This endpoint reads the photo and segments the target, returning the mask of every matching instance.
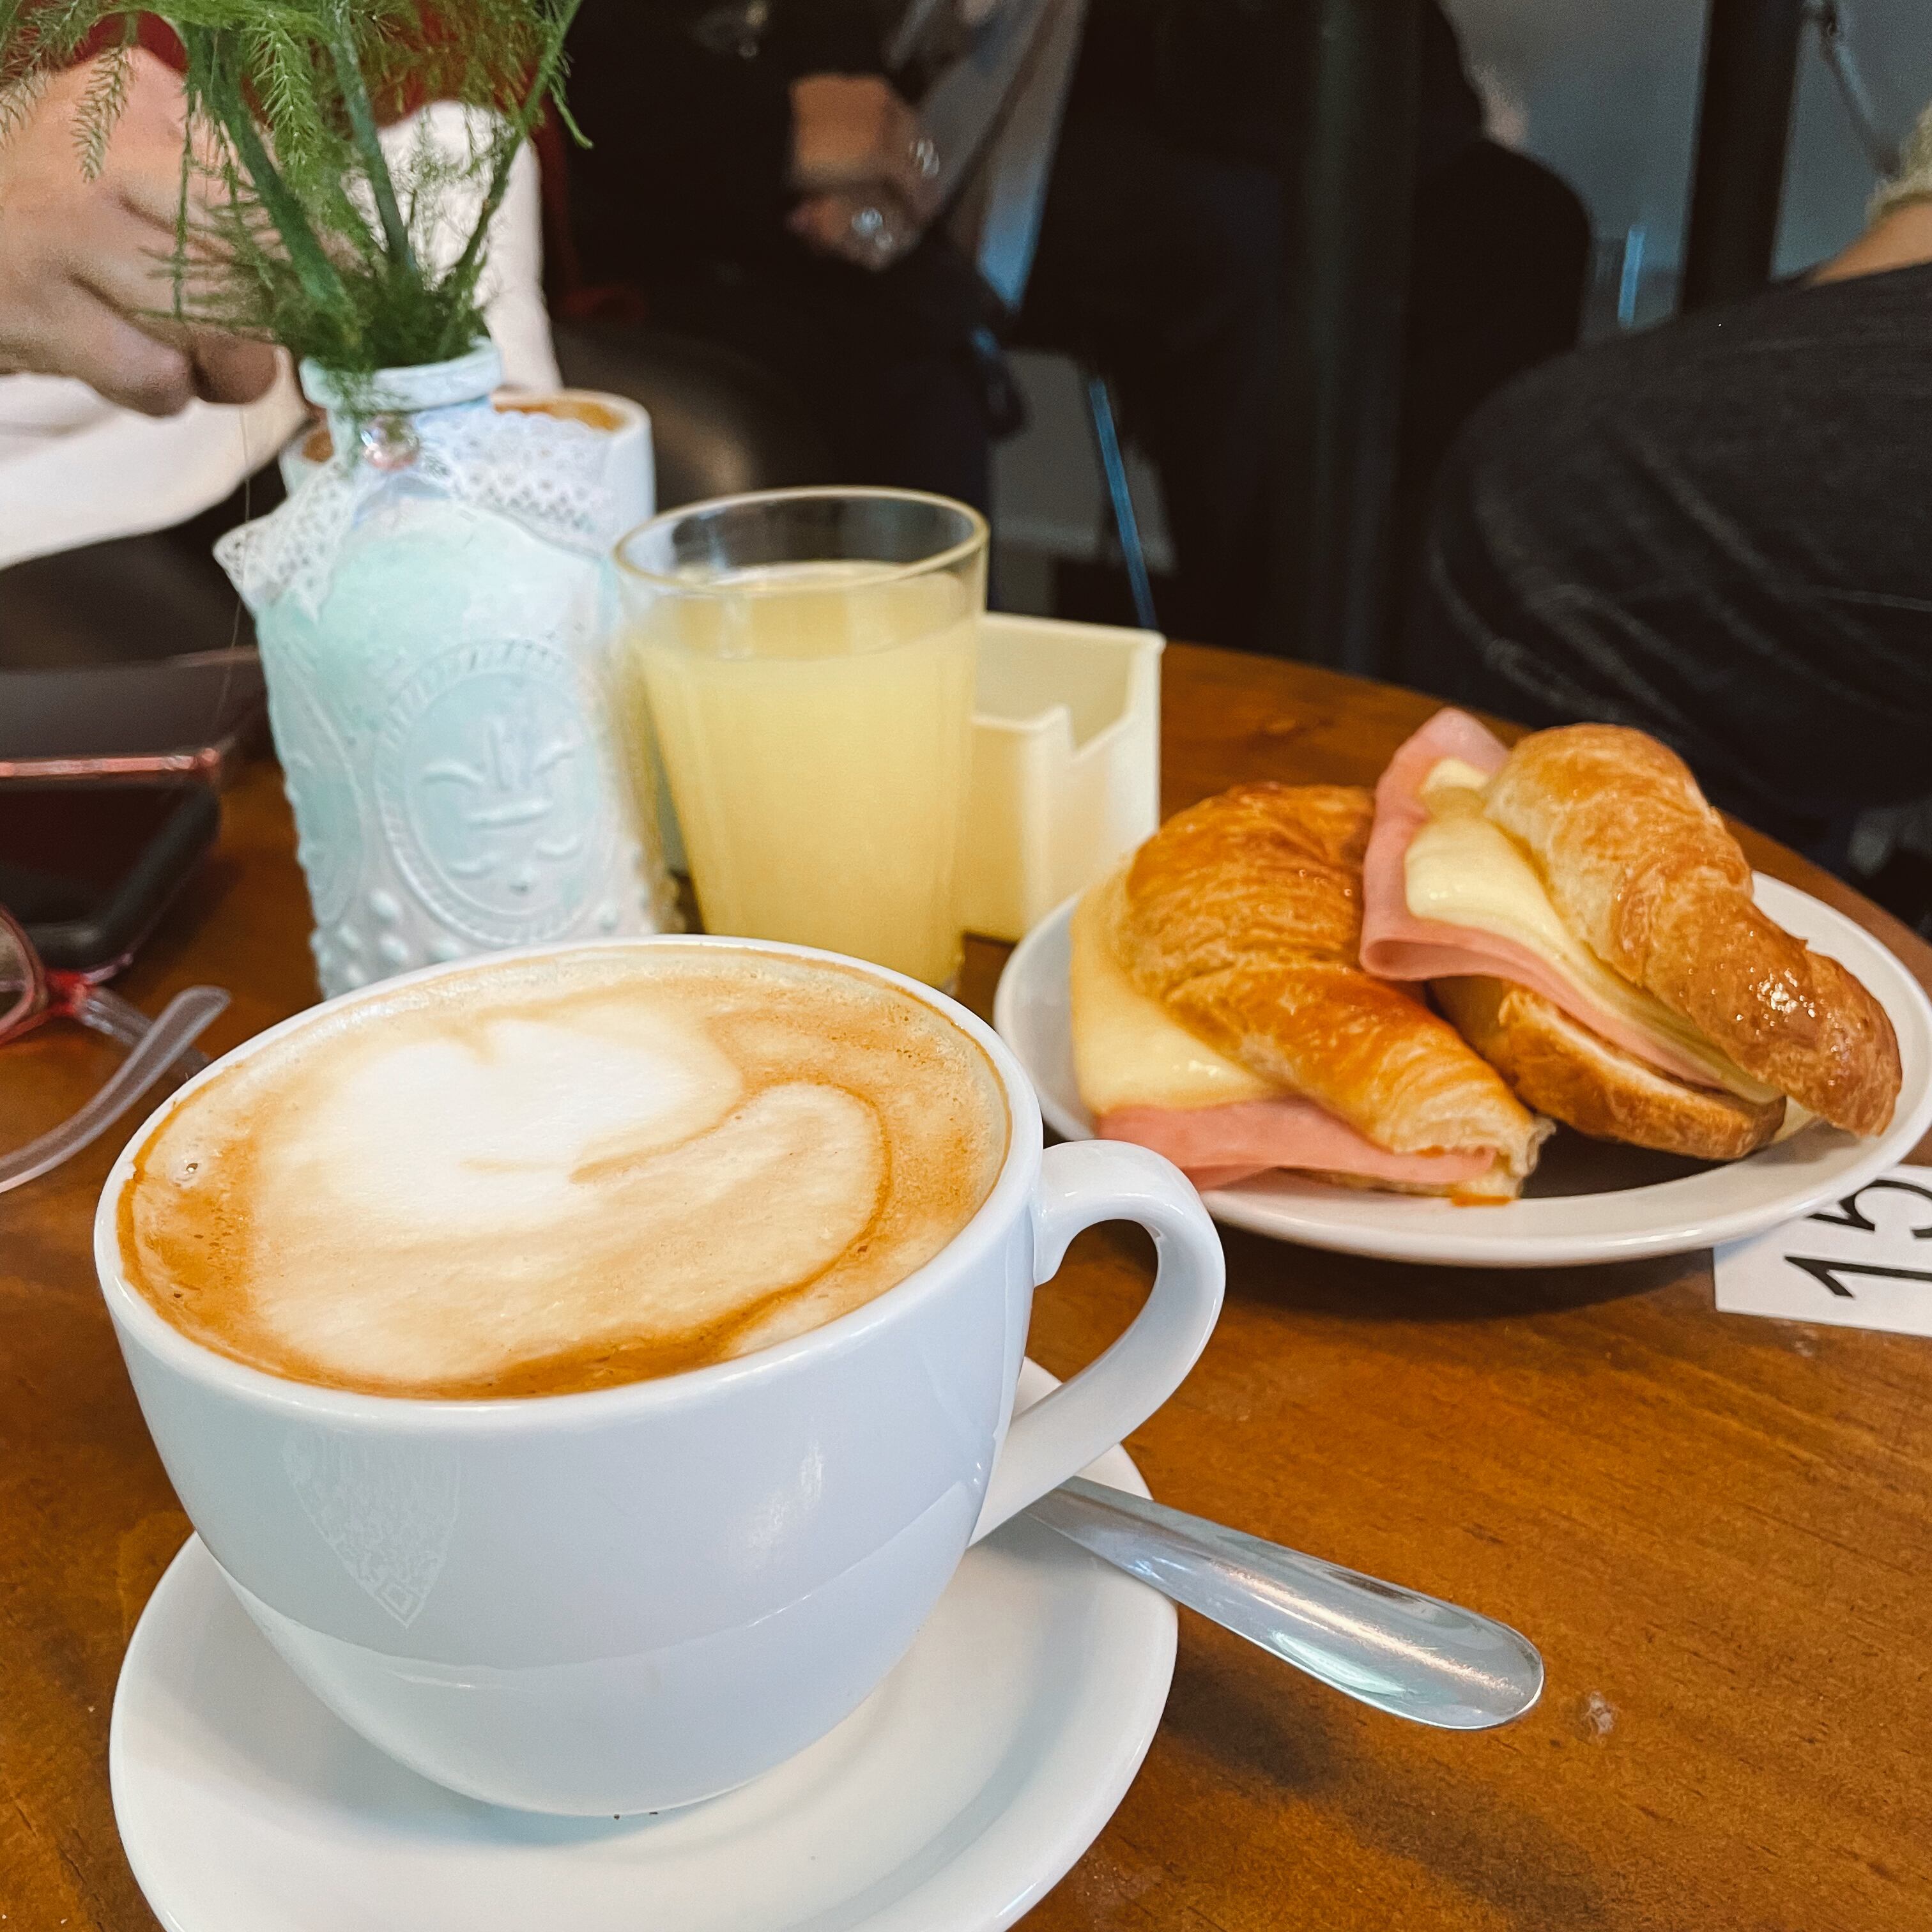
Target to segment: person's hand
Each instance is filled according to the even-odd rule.
[[[170,322],[164,314],[172,298],[169,273],[186,134],[183,91],[178,78],[143,50],[133,52],[128,99],[97,177],[87,178],[76,130],[94,64],[90,62],[53,78],[20,126],[0,140],[0,370],[78,376],[110,400],[151,415],[170,415],[195,398],[244,403],[263,393],[275,376],[274,352],[266,345]]]
[[[1932,261],[1932,198],[1904,202],[1884,214],[1846,249],[1814,272],[1810,279],[1817,282],[1845,280]]]
[[[791,86],[794,133],[792,184],[802,196],[788,219],[791,230],[814,249],[873,270],[884,268],[916,242],[937,210],[940,157],[914,111],[884,80],[876,76],[826,74],[800,79]]]

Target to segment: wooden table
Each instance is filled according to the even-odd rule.
[[[1167,1718],[1138,1780],[1095,1847],[1026,1923],[1036,1932],[1242,1932],[1388,1928],[1882,1932],[1932,1923],[1924,1753],[1932,1718],[1932,1344],[1714,1314],[1708,1257],[1591,1270],[1491,1275],[1358,1262],[1228,1233],[1229,1294],[1220,1330],[1189,1383],[1130,1444],[1156,1492],[1177,1504],[1490,1611],[1529,1633],[1549,1661],[1546,1696],[1526,1721],[1487,1736],[1431,1734],[1364,1710],[1186,1616]],[[106,1774],[109,1712],[124,1646],[148,1593],[188,1531],[136,1413],[88,1260],[88,1226],[117,1138],[0,1202],[0,1906],[4,1932],[129,1932],[151,1925],[116,1840]],[[1177,646],[1167,658],[1166,805],[1170,810],[1245,776],[1366,782],[1429,707],[1418,697],[1286,664]],[[151,1011],[182,985],[216,980],[236,995],[209,1043],[223,1048],[312,1000],[304,901],[276,774],[261,766],[230,793],[220,848],[128,978],[127,991]],[[1033,1352],[1061,1374],[1091,1358],[1130,1317],[1150,1274],[1141,1237],[1107,1229],[1086,1236],[1037,1306]],[[0,1123],[9,1144],[78,1102],[110,1055],[64,1027],[0,1053]],[[1858,917],[1932,985],[1932,950],[1844,888],[1761,841],[1753,857]],[[1000,956],[984,946],[970,961],[968,996],[985,1012]]]

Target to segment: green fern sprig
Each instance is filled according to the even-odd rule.
[[[284,345],[350,378],[460,355],[484,332],[478,298],[491,220],[502,202],[515,155],[548,104],[572,138],[582,139],[562,99],[566,38],[577,0],[172,0],[160,10],[182,41],[192,153],[184,158],[167,312]],[[19,123],[50,76],[105,38],[110,50],[97,66],[77,113],[78,165],[98,173],[126,100],[137,20],[149,8],[132,0],[0,0],[0,140]],[[454,160],[420,139],[394,161],[376,140],[378,120],[406,104],[446,100],[492,111],[489,133]],[[481,208],[454,261],[438,269],[424,247],[455,194],[480,191]]]
[[[125,107],[133,74],[133,52],[136,42],[138,23],[131,18],[122,22],[119,38],[103,56],[91,77],[80,118],[81,157],[84,171],[91,176],[98,175],[104,164],[109,135]]]

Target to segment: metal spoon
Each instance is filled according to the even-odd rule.
[[[1545,1676],[1539,1652],[1514,1629],[1464,1609],[1286,1549],[1136,1496],[1076,1478],[1032,1505],[1028,1514],[1149,1586],[1365,1704],[1427,1726],[1463,1731],[1491,1728],[1521,1716],[1538,1701]]]

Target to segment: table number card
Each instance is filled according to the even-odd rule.
[[[1717,1249],[1714,1261],[1718,1310],[1932,1336],[1932,1167],[1900,1166],[1868,1181],[1857,1192],[1803,1220],[1788,1222],[1766,1234]]]

